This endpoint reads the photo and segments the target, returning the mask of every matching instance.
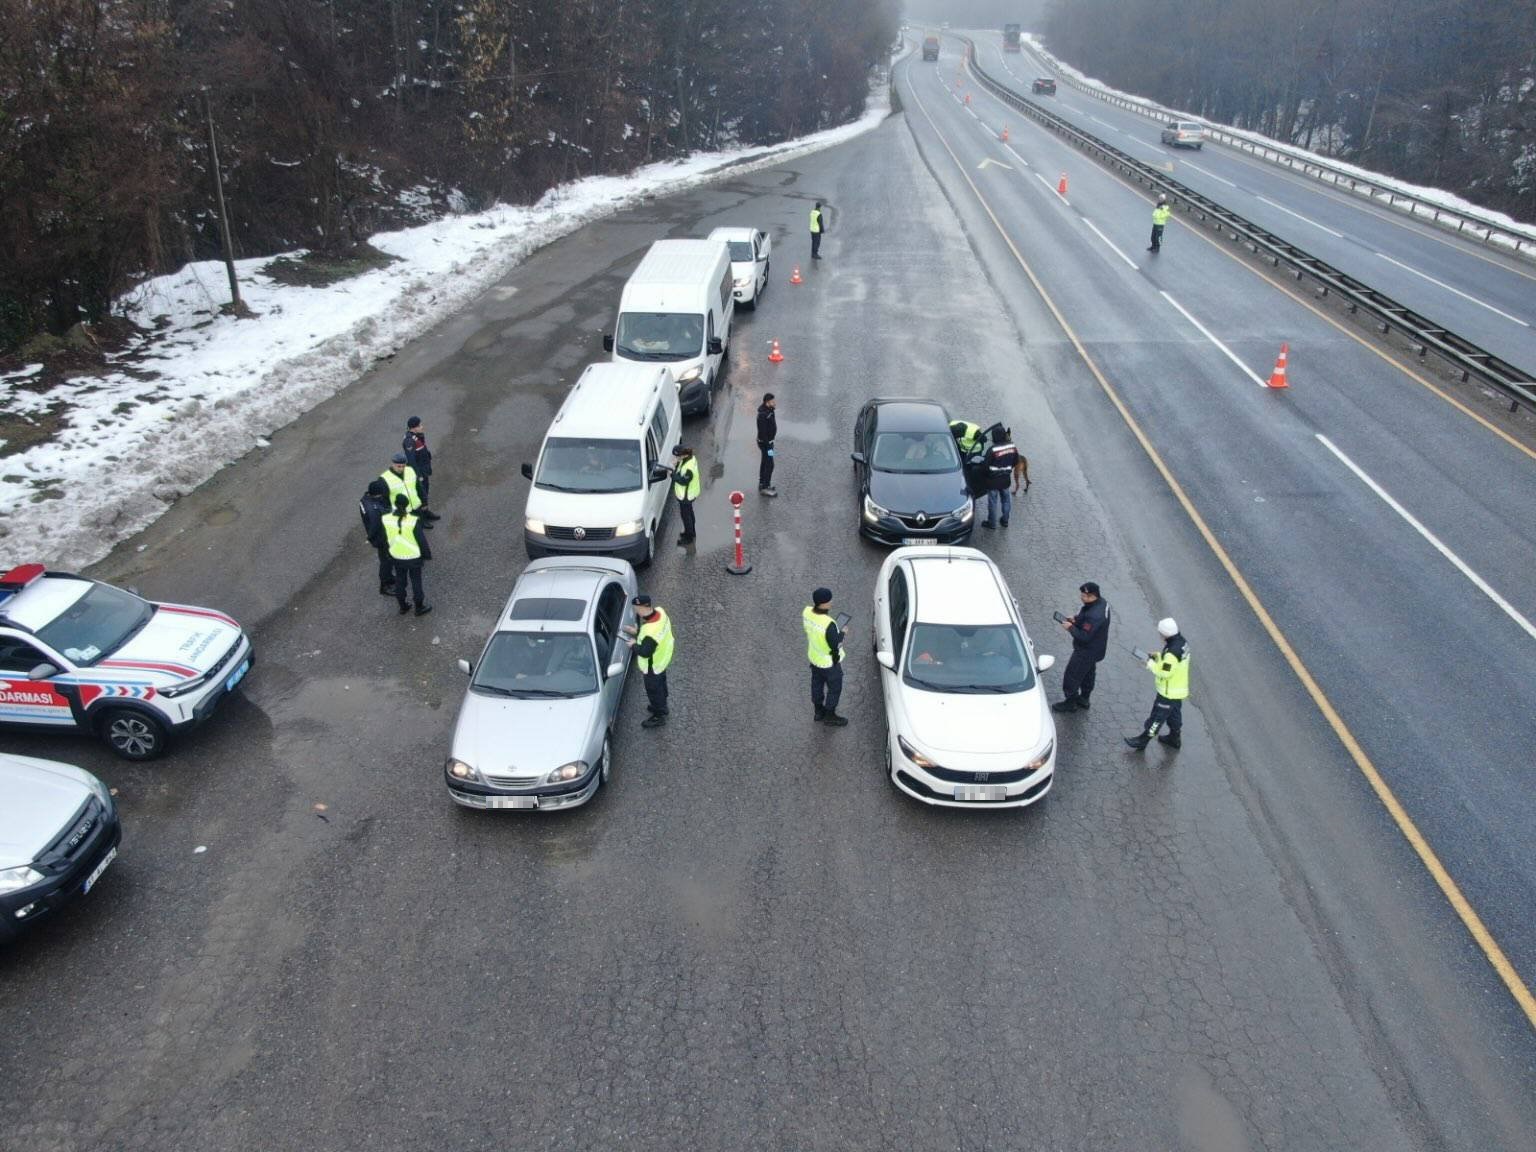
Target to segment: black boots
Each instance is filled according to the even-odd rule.
[[[646,720],[642,721],[641,728],[652,729],[662,726],[666,723],[666,718],[665,714],[656,714],[654,713],[648,716]]]
[[[1124,743],[1129,747],[1138,752],[1143,751],[1151,741],[1151,737],[1143,733],[1133,737],[1124,738]]]
[[[1176,750],[1181,748],[1181,735],[1178,733],[1166,733],[1158,737],[1158,742],[1163,745]]]
[[[1060,713],[1069,713],[1081,710],[1089,710],[1090,706],[1087,696],[1078,695],[1073,697],[1069,697],[1051,706],[1052,711]]]
[[[828,710],[821,719],[821,722],[830,727],[842,727],[847,726],[848,722],[846,718],[839,715],[833,710]]]

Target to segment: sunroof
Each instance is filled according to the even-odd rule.
[[[517,600],[512,606],[509,616],[510,620],[545,620],[578,621],[583,617],[587,605],[585,600],[567,598],[525,597]]]

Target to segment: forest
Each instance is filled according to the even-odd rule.
[[[0,0],[0,351],[110,315],[113,300],[142,278],[220,254],[209,137],[216,142],[237,258],[295,250],[346,253],[382,227],[399,227],[447,210],[534,200],[556,183],[705,149],[777,141],[843,122],[863,112],[871,67],[883,61],[897,31],[896,0]]]
[[[1536,221],[1536,0],[1052,0],[1042,28],[1048,47],[1063,60],[1110,85],[1217,122],[1252,130],[1420,185],[1445,189],[1525,221]]]

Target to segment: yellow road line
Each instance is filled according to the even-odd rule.
[[[1383,777],[1183,488],[1108,379],[1099,368],[1024,257],[931,116],[912,82],[908,84],[914,99],[983,210],[1093,376],[1307,692],[1398,827],[1531,1024],[1536,1029],[1536,999],[1502,949]]]

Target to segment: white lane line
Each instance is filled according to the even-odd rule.
[[[1256,199],[1291,216],[1325,232],[1337,238],[1343,238],[1343,234],[1320,224],[1284,206],[1262,196],[1257,196]]]
[[[1055,195],[1064,204],[1070,206],[1069,202],[1043,174],[1036,172],[1036,176],[1051,194]]]
[[[1029,163],[1012,148],[1011,144],[1004,143],[1004,146],[1011,155],[1022,165],[1026,168],[1030,167]]]
[[[1125,263],[1133,270],[1139,271],[1138,265],[1134,262],[1088,219],[1084,217],[1084,223]]]
[[[1394,265],[1471,302],[1529,329],[1530,324],[1466,293],[1379,252],[1375,254]]]
[[[1531,637],[1536,640],[1536,626],[1508,602],[1479,575],[1432,533],[1324,435],[1319,432],[1315,437],[1352,472],[1401,517]]]
[[[1096,117],[1090,115],[1089,119],[1105,128],[1118,133],[1122,133],[1122,130],[1115,126],[1103,121]]]
[[[1202,173],[1207,176],[1231,187],[1235,188],[1239,187],[1235,183],[1212,172],[1190,161],[1181,162],[1186,166]]]
[[[1224,344],[1170,295],[1165,290],[1159,293],[1247,376],[1256,384],[1262,388],[1267,388],[1267,382],[1253,372]]]

